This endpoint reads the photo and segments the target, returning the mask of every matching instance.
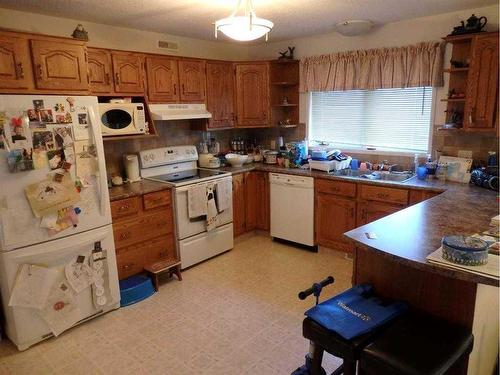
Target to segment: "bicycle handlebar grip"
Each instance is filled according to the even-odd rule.
[[[328,276],[328,277],[318,283],[313,284],[311,287],[303,291],[299,292],[298,296],[300,300],[304,300],[305,299],[310,295],[314,293],[318,288],[322,288],[326,286],[334,283],[334,279],[332,276]]]

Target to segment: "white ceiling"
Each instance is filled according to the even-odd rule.
[[[106,24],[210,40],[214,40],[213,22],[230,14],[238,0],[0,0],[0,7],[8,8]],[[280,40],[329,32],[333,30],[333,25],[347,19],[369,19],[379,25],[391,22],[495,4],[498,0],[253,0],[257,15],[272,20],[275,26],[270,35],[270,40]]]

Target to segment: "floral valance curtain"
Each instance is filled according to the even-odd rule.
[[[424,42],[414,45],[400,47],[350,51],[310,57],[301,60],[300,88],[302,92],[315,91],[340,91],[360,89],[401,88],[410,87],[432,86],[434,87],[443,86],[443,76],[442,71],[443,65],[444,43],[434,42]]]

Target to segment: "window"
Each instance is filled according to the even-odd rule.
[[[432,87],[419,87],[415,88],[316,92],[312,92],[309,132],[310,140],[327,141],[343,149],[374,148],[381,150],[399,152],[428,152],[431,120]]]

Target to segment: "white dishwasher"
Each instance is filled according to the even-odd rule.
[[[289,241],[308,246],[316,250],[314,243],[314,179],[310,177],[304,177],[284,174],[270,173],[270,231],[272,237]]]

